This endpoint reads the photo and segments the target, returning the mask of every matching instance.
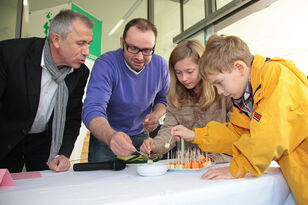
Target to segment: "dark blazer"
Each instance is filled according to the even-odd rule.
[[[12,148],[24,138],[31,128],[35,118],[38,107],[40,94],[42,69],[40,65],[41,63],[42,52],[45,41],[43,38],[29,38],[25,39],[18,39],[8,40],[0,42],[0,160],[4,158]],[[78,69],[76,69],[66,77],[65,82],[68,88],[69,94],[66,115],[66,120],[62,146],[59,153],[69,157],[73,149],[75,141],[79,133],[81,122],[82,99],[89,74],[89,70],[84,64]],[[51,137],[52,121],[52,116],[48,124],[47,133],[47,137]]]

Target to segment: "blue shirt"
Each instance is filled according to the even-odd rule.
[[[89,123],[94,118],[99,117],[103,117],[107,119],[111,127],[117,131],[125,132],[128,136],[139,134],[143,131],[142,123],[147,115],[157,103],[164,103],[166,106],[166,95],[169,89],[169,76],[167,63],[161,56],[154,54],[149,64],[137,75],[128,68],[125,62],[122,50],[120,49],[114,51],[108,52],[99,57],[96,61],[93,68],[87,90],[87,93],[83,108],[82,119],[87,128]]]

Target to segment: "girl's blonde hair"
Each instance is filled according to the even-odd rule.
[[[249,49],[247,45],[243,40],[236,36],[217,35],[213,34],[208,40],[206,44],[206,52],[201,56],[199,67],[200,65],[200,75],[204,77],[211,74],[215,74],[227,72],[232,72],[234,61],[240,60],[244,62],[249,67],[250,67],[253,59],[253,55],[251,54]]]
[[[178,44],[171,53],[169,60],[170,85],[170,88],[167,96],[170,103],[176,107],[177,109],[181,108],[183,104],[190,102],[196,103],[197,102],[196,98],[196,94],[191,90],[186,89],[179,81],[176,76],[174,67],[177,62],[186,58],[190,58],[197,64],[199,64],[199,61],[205,49],[203,45],[197,40],[184,40]],[[200,108],[204,110],[213,103],[217,95],[213,86],[211,85],[201,76],[200,104]],[[199,66],[199,74],[201,68]]]

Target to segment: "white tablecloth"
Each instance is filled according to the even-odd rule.
[[[51,171],[42,171],[42,178],[15,180],[16,187],[0,187],[0,204],[3,205],[39,205],[58,204],[72,205],[127,204],[125,205],[134,204],[158,204],[162,205],[169,204],[183,204],[187,205],[194,204],[203,204],[210,205],[214,204],[273,205],[294,205],[295,203],[288,186],[278,167],[270,167],[263,176],[259,177],[247,176],[241,179],[223,180],[201,180],[200,177],[205,171],[196,171],[186,172],[168,171],[165,175],[153,177],[144,177],[137,175],[135,166],[130,166],[121,171],[111,171],[103,170],[99,171],[75,172],[72,170],[62,173],[55,173]],[[228,166],[226,164],[218,166]]]

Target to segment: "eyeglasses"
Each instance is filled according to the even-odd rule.
[[[155,46],[154,45],[153,49],[147,49],[149,48],[141,49],[135,46],[132,46],[128,45],[126,41],[124,39],[124,43],[128,52],[134,54],[138,54],[139,52],[143,52],[141,53],[145,56],[149,56],[153,55],[153,54],[155,50]]]

